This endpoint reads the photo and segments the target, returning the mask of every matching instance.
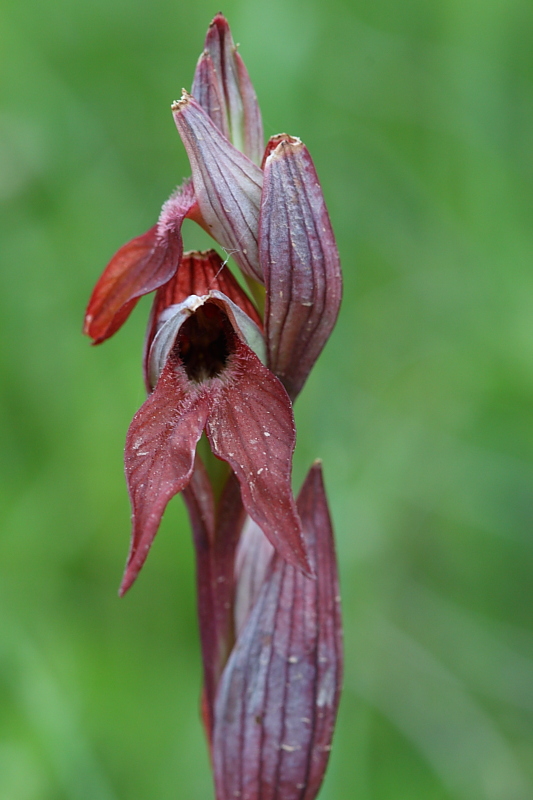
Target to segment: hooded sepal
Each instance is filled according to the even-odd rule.
[[[163,207],[158,224],[145,233],[122,246],[113,257],[95,286],[86,311],[84,332],[93,339],[95,344],[101,343],[114,334],[126,320],[141,296],[150,293],[170,280],[178,268],[183,249],[181,227],[183,220],[195,207],[194,191],[190,181],[175,192]]]
[[[339,256],[320,184],[309,152],[299,139],[283,134],[272,139],[267,146],[268,155],[265,161],[259,232],[259,248],[266,289],[265,326],[269,366],[282,382],[294,401],[334,327],[340,305],[342,286]]]
[[[228,22],[222,14],[217,14],[209,27],[205,42],[204,49],[197,66],[192,89],[192,94],[208,114],[219,129],[232,143],[236,148],[246,154],[256,164],[260,163],[263,150],[263,126],[255,92],[247,71],[234,43]]]
[[[257,236],[262,183],[262,172],[249,158],[233,146],[195,99],[184,90],[181,100],[171,105],[175,122],[189,157],[200,216],[195,219],[234,259],[244,273],[261,282],[262,276],[258,253]]]
[[[201,252],[193,251],[184,254],[178,270],[172,279],[156,292],[149,321],[145,342],[144,361],[144,373],[147,390],[152,391],[153,387],[149,375],[149,353],[155,336],[162,323],[170,312],[166,310],[184,302],[192,295],[205,296],[214,291],[218,291],[240,308],[262,332],[262,321],[254,305],[215,250]]]
[[[205,313],[213,315],[213,307],[220,309],[235,334],[243,340],[262,361],[266,363],[266,353],[264,340],[262,332],[258,325],[235,303],[216,289],[203,296],[191,295],[180,303],[169,307],[159,315],[157,332],[153,339],[147,358],[147,379],[149,387],[154,386],[175,344],[179,332],[184,323],[200,309]],[[223,334],[226,346],[228,342],[227,334]],[[197,349],[193,346],[191,350],[191,354]],[[222,333],[217,328],[214,333]],[[231,338],[232,343],[235,338],[233,334]]]
[[[337,572],[331,526],[320,466],[315,464],[304,483],[298,501],[305,537],[317,575],[317,580],[310,580],[274,554],[265,580],[221,678],[215,705],[213,756],[217,800],[313,800],[318,793],[328,761],[340,693],[342,666],[342,641]]]

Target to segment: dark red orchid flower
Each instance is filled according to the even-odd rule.
[[[260,361],[264,345],[260,329],[244,310],[249,299],[240,306],[216,287],[204,295],[193,294],[160,310],[156,324],[158,329],[151,344],[148,359],[148,381],[155,389],[135,416],[128,432],[125,454],[126,473],[133,514],[132,544],[121,592],[125,592],[133,582],[145,559],[168,501],[188,485],[193,471],[196,446],[205,429],[213,454],[228,463],[239,481],[244,507],[285,559],[307,573],[311,571],[290,484],[292,458],[295,442],[295,428],[290,400],[278,379]],[[213,277],[213,287],[229,283],[225,268],[215,251],[194,255],[190,258],[209,264]]]
[[[98,344],[116,333],[142,295],[155,292],[145,343],[143,369],[148,398],[132,420],[126,440],[125,465],[133,522],[131,545],[120,593],[128,591],[144,563],[169,500],[181,491],[190,516],[196,553],[198,610],[204,677],[202,711],[214,769],[217,800],[315,800],[328,760],[341,685],[342,647],[337,571],[330,517],[319,463],[312,466],[296,503],[291,490],[292,460],[296,436],[292,406],[336,323],[342,288],[338,252],[320,184],[309,152],[299,139],[284,133],[271,138],[263,152],[263,127],[255,93],[224,16],[218,14],[210,25],[191,89],[171,106],[175,123],[190,160],[192,176],[163,206],[157,225],[122,247],[111,260],[93,291],[86,314],[84,331]],[[238,265],[258,305],[253,303],[216,251],[183,253],[181,229],[185,217],[201,225]]]

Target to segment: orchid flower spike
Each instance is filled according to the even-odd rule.
[[[143,368],[148,397],[134,417],[125,440],[125,471],[132,511],[131,543],[120,593],[128,591],[143,566],[170,498],[182,492],[189,513],[196,555],[198,607],[203,667],[202,711],[213,765],[217,800],[315,800],[329,757],[340,692],[342,669],[342,641],[337,571],[332,528],[320,463],[313,465],[295,502],[290,481],[296,434],[292,405],[334,328],[341,300],[342,284],[338,253],[321,186],[310,153],[299,138],[283,133],[271,138],[264,149],[261,115],[253,87],[224,16],[217,14],[209,27],[192,85],[170,108],[193,174],[164,203],[156,224],[118,249],[96,284],[87,307],[84,330],[97,345],[118,331],[142,295],[155,292],[145,340]],[[183,253],[182,226],[186,217],[200,225],[237,264],[252,298],[215,250]]]

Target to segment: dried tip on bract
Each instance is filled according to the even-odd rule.
[[[214,27],[221,27],[229,29],[229,24],[227,20],[220,10],[214,17],[210,23],[208,31]]]
[[[285,135],[276,143],[267,157],[271,159],[276,157],[280,157],[289,152],[298,150],[304,146],[300,138]]]
[[[178,111],[190,102],[192,95],[188,93],[186,89],[182,89],[182,95],[180,99],[175,101],[171,104],[171,110],[174,112]]]
[[[302,144],[301,140],[297,137],[292,136],[286,133],[281,133],[271,137],[266,146],[262,159],[261,168],[264,169],[267,161],[278,149],[280,154],[284,148],[280,148],[280,145],[297,146]]]
[[[276,149],[278,145],[283,144],[298,145],[302,143],[300,138],[286,133],[281,133],[274,136],[269,140],[269,144],[271,145],[272,149]]]

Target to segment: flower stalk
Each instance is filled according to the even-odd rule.
[[[143,369],[148,398],[134,417],[126,439],[125,470],[132,511],[132,538],[120,594],[130,589],[145,562],[168,501],[182,492],[190,518],[196,554],[198,612],[203,666],[203,719],[212,760],[217,800],[313,800],[318,793],[328,761],[341,686],[342,641],[337,570],[332,529],[320,463],[313,464],[296,501],[290,487],[296,432],[292,406],[334,327],[341,299],[341,275],[337,248],[317,174],[309,152],[298,138],[281,133],[263,146],[263,127],[255,92],[224,17],[218,13],[210,25],[190,93],[171,105],[174,120],[189,158],[192,177],[171,195],[154,226],[119,249],[104,271],[90,298],[83,329],[97,345],[119,330],[142,295],[155,292],[145,340]],[[181,225],[189,217],[207,231],[228,256],[224,262],[217,250],[183,253]],[[243,275],[250,292],[244,290],[227,265],[230,254]]]

